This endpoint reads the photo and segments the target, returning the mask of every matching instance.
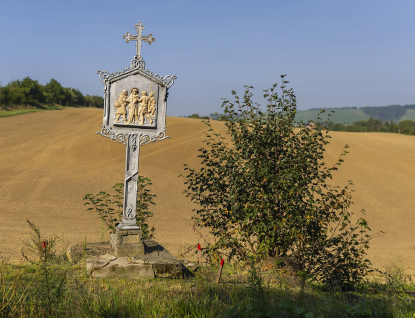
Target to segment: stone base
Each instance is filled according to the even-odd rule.
[[[145,248],[141,238],[142,238],[142,232],[139,230],[123,230],[117,229],[115,234],[110,234],[110,242],[115,252],[115,256],[120,257],[127,257],[125,256],[131,257],[143,255],[145,254]]]
[[[141,278],[156,278],[160,277],[175,278],[186,278],[194,276],[187,268],[165,249],[155,241],[151,240],[143,240],[143,244],[146,254],[137,256],[127,257],[128,256],[117,257],[114,252],[110,243],[91,243],[86,245],[86,249],[83,244],[79,244],[69,247],[67,253],[69,260],[76,262],[86,257],[86,265],[87,273],[93,277],[118,277]]]

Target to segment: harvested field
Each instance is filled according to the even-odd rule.
[[[99,241],[105,238],[99,216],[85,210],[82,198],[87,193],[96,193],[102,190],[109,192],[115,183],[124,181],[125,146],[95,133],[100,130],[102,109],[76,109],[70,108],[62,111],[47,111],[0,119],[0,257],[19,259],[22,240],[27,241],[29,234],[28,219],[40,227],[45,236],[55,234],[72,243]],[[345,158],[345,162],[335,177],[335,182],[343,186],[349,179],[354,180],[354,211],[367,210],[367,218],[373,234],[383,230],[386,234],[372,241],[369,257],[377,268],[383,268],[393,262],[399,262],[409,274],[415,274],[415,216],[415,137],[395,134],[331,132],[332,140],[328,148],[327,163],[334,163],[346,143],[351,146],[350,152]],[[181,193],[184,188],[182,179],[178,177],[183,171],[184,162],[193,167],[198,165],[197,151],[204,140],[205,125],[198,119],[167,117],[167,133],[172,139],[141,147],[140,162],[140,174],[149,177],[153,183],[152,190],[157,196],[156,205],[153,209],[155,216],[149,221],[156,229],[156,239],[175,255],[191,244],[195,245],[199,239],[191,228],[192,203]],[[213,122],[214,127],[224,132],[223,122]]]

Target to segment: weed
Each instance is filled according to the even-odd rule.
[[[43,239],[39,228],[33,223],[28,220],[27,221],[32,232],[30,242],[25,244],[26,247],[32,254],[37,256],[37,260],[26,255],[24,249],[22,249],[22,256],[33,265],[31,269],[29,266],[28,277],[32,283],[28,293],[23,300],[25,307],[29,310],[31,314],[42,316],[56,316],[60,310],[59,306],[65,293],[67,276],[67,272],[62,262],[64,258],[63,253],[58,254],[56,250],[57,237],[51,237],[47,239]]]
[[[41,261],[46,262],[57,261],[57,262],[65,258],[65,254],[63,252],[59,254],[56,253],[56,246],[58,242],[63,242],[63,240],[56,236],[50,237],[46,239],[42,238],[40,233],[40,229],[34,224],[28,220],[26,220],[32,232],[30,237],[29,242],[23,242],[24,246],[21,250],[21,253],[24,258],[31,263],[37,263]]]
[[[412,280],[410,276],[406,274],[406,273],[402,266],[401,266],[397,263],[391,263],[386,269],[385,275],[386,281],[386,286],[387,284],[390,288],[397,289],[402,289],[404,290],[410,286],[414,288],[415,287],[412,283]]]

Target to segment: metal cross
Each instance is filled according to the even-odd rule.
[[[137,35],[131,35],[128,31],[123,37],[126,41],[128,43],[131,41],[137,41],[136,44],[136,58],[139,58],[141,55],[141,49],[142,41],[148,42],[148,44],[150,44],[155,41],[155,38],[150,33],[147,37],[142,35],[142,30],[146,27],[140,22],[134,26],[137,32]]]

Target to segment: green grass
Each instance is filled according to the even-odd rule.
[[[334,317],[413,317],[415,310],[415,297],[398,294],[392,294],[370,291],[364,287],[355,292],[342,293],[334,290],[326,291],[319,286],[309,285],[302,291],[292,276],[280,271],[268,271],[254,277],[241,268],[225,266],[221,283],[215,284],[217,267],[203,267],[196,272],[194,278],[181,280],[165,279],[143,280],[119,279],[94,279],[85,275],[84,264],[74,265],[63,263],[48,266],[30,264],[12,265],[3,263],[0,267],[0,317],[7,317],[156,317]]]
[[[70,106],[50,105],[45,104],[41,104],[41,105],[36,106],[22,107],[24,106],[16,107],[8,107],[0,106],[0,118],[3,117],[8,117],[26,114],[36,112],[48,110],[60,110],[65,109],[69,107],[81,108],[85,107],[81,105]]]
[[[58,110],[66,108],[62,106],[50,105],[42,105],[38,107],[34,107],[30,106],[29,108],[6,108],[0,107],[0,118],[3,117],[8,117],[30,113],[48,110]]]
[[[327,118],[334,123],[351,124],[357,121],[367,120],[371,117],[359,109],[350,109],[334,108],[332,109],[325,109],[325,113],[321,115],[323,121],[327,119]],[[306,123],[311,120],[316,121],[320,110],[313,109],[311,110],[306,110],[298,111],[296,116],[296,120],[301,121],[301,120]],[[331,113],[332,110],[335,113]],[[329,116],[328,118],[328,114],[332,114]]]
[[[400,118],[399,121],[408,120],[410,120],[415,121],[415,109],[407,109],[405,115]]]

